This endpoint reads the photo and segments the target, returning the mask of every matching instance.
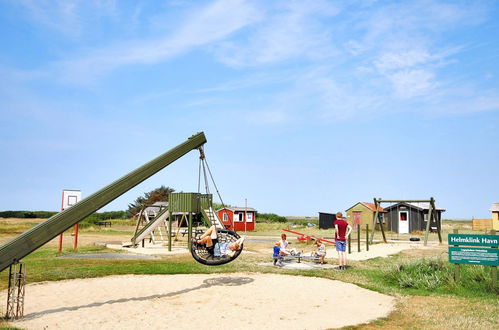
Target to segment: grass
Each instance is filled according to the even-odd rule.
[[[255,253],[245,254],[233,262],[219,267],[207,267],[194,262],[189,255],[176,255],[166,256],[159,260],[76,259],[57,258],[58,256],[76,253],[69,248],[58,254],[56,247],[47,245],[30,254],[24,260],[28,266],[29,282],[52,281],[80,278],[88,278],[126,274],[175,274],[244,272],[269,273],[318,277],[352,283],[358,286],[397,297],[397,309],[387,317],[378,319],[370,323],[348,328],[349,329],[376,329],[381,327],[391,329],[427,328],[432,329],[450,328],[457,329],[471,328],[484,329],[499,328],[499,306],[498,299],[499,289],[491,286],[490,267],[471,266],[465,265],[461,267],[461,281],[457,284],[452,277],[453,267],[445,258],[444,249],[424,250],[408,250],[389,257],[350,262],[351,268],[344,272],[320,270],[300,270],[278,269],[257,265],[262,262],[268,262],[268,256]],[[309,227],[294,228],[290,225],[277,223],[264,224],[258,223],[258,232],[248,232],[247,235],[264,236],[271,235],[277,238],[282,232],[283,227],[319,237],[332,237],[332,231]],[[134,224],[116,221],[111,228],[86,228],[81,231],[81,236],[92,235],[111,239],[132,234]],[[88,244],[79,248],[77,253],[102,253],[111,251],[104,247]],[[30,225],[20,222],[6,221],[6,226],[15,231]],[[267,243],[258,243],[247,247],[256,252],[260,249],[271,250]],[[4,271],[0,275],[0,290],[6,290],[8,273]],[[0,329],[8,329],[9,323],[0,321]],[[306,247],[306,243],[295,243],[299,249]],[[13,236],[12,232],[6,232],[2,237]]]

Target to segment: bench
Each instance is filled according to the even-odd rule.
[[[100,227],[101,226],[107,227],[107,226],[111,227],[112,225],[111,221],[97,221],[94,223]]]

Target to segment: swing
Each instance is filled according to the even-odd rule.
[[[212,207],[210,206],[206,213],[211,226],[215,226],[216,230],[217,238],[213,240],[213,246],[207,248],[205,244],[198,244],[192,241],[191,248],[191,255],[196,261],[204,265],[215,266],[228,263],[236,259],[241,253],[243,249],[243,245],[242,243],[237,251],[231,256],[221,253],[220,247],[223,245],[233,243],[242,237],[234,231],[226,229],[222,223],[218,218]],[[198,183],[198,194],[200,191],[201,171],[203,175],[206,193],[209,194],[209,190],[207,174],[207,170],[223,206],[224,204],[205,158],[204,152],[202,147],[199,148],[200,154],[199,172]]]

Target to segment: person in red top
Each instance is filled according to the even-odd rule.
[[[339,267],[340,270],[346,270],[346,243],[351,232],[352,228],[344,219],[343,221],[343,216],[341,212],[336,212],[336,221],[334,222],[335,232],[335,240],[336,250],[338,251]]]

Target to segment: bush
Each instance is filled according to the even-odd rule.
[[[257,213],[256,218],[258,223],[259,222],[274,222],[285,223],[288,221],[286,217],[277,215],[278,214],[270,213]]]
[[[448,282],[451,272],[449,269],[449,264],[439,259],[422,259],[410,263],[398,265],[391,269],[387,273],[387,279],[397,283],[400,288],[411,288],[432,290]]]

